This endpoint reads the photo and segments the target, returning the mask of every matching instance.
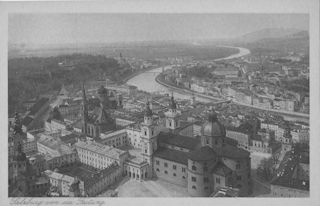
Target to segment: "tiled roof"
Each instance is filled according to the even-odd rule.
[[[188,157],[190,160],[197,161],[208,161],[212,160],[218,156],[217,154],[212,148],[208,146],[204,146],[189,153]]]
[[[212,173],[217,174],[224,176],[226,176],[232,173],[232,170],[224,164],[220,162],[218,162],[214,167],[212,170]]]
[[[108,124],[114,122],[114,121],[107,112],[106,110],[101,107],[96,107],[93,112],[88,119],[88,122],[100,124]]]
[[[29,115],[35,115],[46,103],[50,100],[47,98],[42,98],[34,104],[29,110],[30,111]]]
[[[158,148],[154,154],[154,157],[158,157],[159,158],[168,160],[180,163],[182,164],[187,165],[188,159],[188,153],[180,151],[173,149],[171,149],[163,147],[158,147]]]
[[[26,116],[21,122],[22,125],[27,127],[28,126],[35,120],[31,117],[30,116]]]
[[[116,148],[110,147],[109,146],[93,142],[85,142],[79,141],[74,145],[78,148],[79,148],[93,152],[97,153],[101,155],[109,157],[115,159],[119,160],[120,159],[119,156],[127,152]]]
[[[101,174],[104,177],[109,175],[111,174],[120,168],[120,166],[113,164],[104,169],[100,171],[100,174],[97,174],[95,175],[91,178],[85,181],[84,180],[84,184],[85,188],[86,188],[90,187],[98,182],[102,179]]]
[[[161,132],[158,136],[158,142],[161,143],[165,143],[171,145],[180,147],[193,150],[200,144],[200,140],[198,139],[193,138],[179,135],[168,132],[168,133]]]
[[[243,149],[235,147],[229,145],[223,146],[225,147],[215,149],[215,150],[219,156],[224,157],[236,159],[245,158],[250,156],[250,152],[247,151]]]

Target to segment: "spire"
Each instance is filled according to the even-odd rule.
[[[176,104],[174,100],[173,92],[172,90],[172,94],[171,99],[169,104],[169,108],[172,109],[176,109]]]
[[[217,115],[213,108],[211,108],[211,111],[209,115],[208,120],[210,122],[217,122],[218,120]]]
[[[22,125],[20,121],[19,115],[16,109],[15,111],[15,121],[14,130],[15,134],[20,133],[18,134],[22,134]]]
[[[21,153],[22,151],[22,146],[20,140],[17,144],[17,152]]]
[[[146,105],[145,116],[148,117],[152,117],[153,114],[151,109],[150,108],[150,104],[148,100],[146,103]]]
[[[83,100],[83,114],[84,132],[86,136],[87,134],[87,120],[88,116],[87,105],[86,95],[85,93],[84,82],[82,82],[82,86]]]
[[[260,125],[260,121],[257,117],[255,123],[254,128],[254,132],[256,135],[261,126]]]

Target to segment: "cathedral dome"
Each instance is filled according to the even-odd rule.
[[[213,109],[212,108],[210,115],[209,113],[208,121],[203,124],[201,128],[201,134],[205,136],[216,137],[225,137],[226,135],[226,131],[224,125],[221,124],[218,120],[217,115]]]
[[[146,109],[144,113],[144,116],[148,117],[152,117],[153,115],[151,108],[150,110],[149,102],[147,102],[146,105]]]

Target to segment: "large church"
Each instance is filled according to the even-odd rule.
[[[84,85],[83,87],[83,102],[81,107],[82,109],[82,132],[93,139],[99,138],[101,133],[103,133],[114,130],[116,129],[116,125],[114,120],[110,117],[109,112],[109,110],[115,108],[115,101],[109,100],[113,98],[113,94],[109,94],[108,90],[102,86],[98,89],[98,93],[100,102],[100,106],[96,106],[93,110],[93,111],[89,116],[88,109],[88,105],[85,93]],[[120,99],[117,104],[118,108],[122,106],[122,99]]]
[[[216,113],[212,110],[208,117],[208,119],[203,125],[201,129],[201,139],[198,139],[179,135],[174,133],[175,129],[179,128],[179,119],[180,115],[177,111],[176,104],[172,96],[169,106],[169,110],[166,114],[166,132],[159,131],[157,126],[153,120],[153,114],[147,102],[144,117],[144,121],[141,125],[141,139],[144,144],[142,144],[141,152],[145,159],[143,160],[149,163],[148,173],[148,177],[155,177],[174,184],[186,187],[190,195],[196,197],[203,197],[210,196],[218,187],[231,187],[240,189],[239,196],[247,196],[252,192],[251,165],[250,153],[247,151],[228,144],[225,127],[219,121]]]

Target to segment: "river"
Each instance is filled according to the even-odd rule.
[[[162,94],[169,93],[173,92],[175,98],[186,99],[190,99],[193,95],[178,90],[176,89],[172,89],[164,86],[156,82],[155,78],[161,71],[162,73],[162,67],[159,67],[140,74],[135,76],[127,81],[127,84],[136,86],[139,90],[148,91],[146,92],[152,93],[156,93],[158,92]],[[213,60],[215,61],[237,58],[250,54],[250,50],[243,48],[227,46],[219,46],[222,47],[226,47],[239,49],[239,53],[224,58]],[[308,123],[309,123],[309,118],[298,117],[290,115],[283,115],[287,120],[294,121],[296,120],[301,121]],[[202,97],[196,95],[196,99],[197,101],[208,102],[213,102],[214,100]],[[171,68],[173,66],[166,66],[164,69],[166,70]],[[151,72],[155,72],[156,73],[151,73]]]
[[[190,99],[192,95],[177,90],[171,89],[160,84],[156,82],[155,78],[161,71],[162,73],[162,67],[160,67],[149,71],[146,73],[142,73],[138,75],[135,76],[127,81],[127,84],[137,86],[138,89],[152,93],[158,92],[162,94],[166,93],[170,93],[173,92],[175,97],[175,98],[186,99]],[[214,60],[216,61],[224,59],[228,59],[237,58],[246,55],[250,54],[250,50],[243,48],[234,47],[230,47],[231,48],[235,48],[239,49],[239,53],[229,56],[225,58]],[[212,102],[213,100],[197,96],[196,99],[199,101],[208,102]],[[166,66],[164,69],[166,70],[171,68],[171,66]],[[219,46],[222,47],[228,47],[230,46]],[[150,73],[152,72],[157,72],[155,73]]]

